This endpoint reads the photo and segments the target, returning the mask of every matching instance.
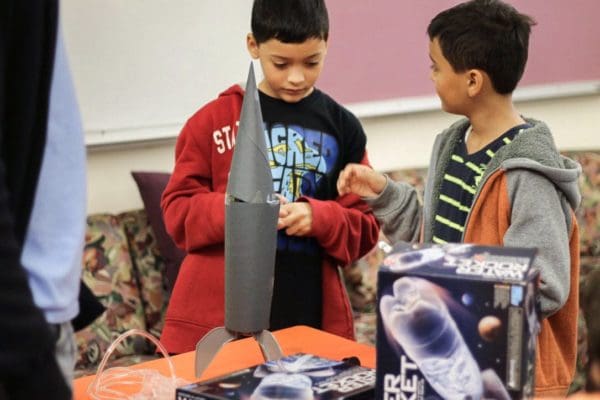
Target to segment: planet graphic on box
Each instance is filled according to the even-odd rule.
[[[491,342],[495,341],[498,337],[500,333],[502,327],[502,323],[500,319],[494,316],[489,315],[484,317],[479,321],[478,326],[479,335],[487,342]]]

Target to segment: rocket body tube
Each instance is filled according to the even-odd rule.
[[[252,334],[268,329],[273,289],[275,256],[277,239],[277,221],[279,213],[279,202],[274,193],[272,177],[267,150],[261,110],[253,68],[251,63],[242,106],[238,131],[228,180],[225,209],[225,328],[233,332],[245,334]]]
[[[232,331],[243,333],[252,333],[261,331],[269,328],[269,321],[274,279],[274,262],[276,246],[277,224],[279,204],[233,202],[226,205],[226,224],[225,229],[226,241],[232,244],[226,247],[225,252],[226,265],[225,270],[225,327]]]

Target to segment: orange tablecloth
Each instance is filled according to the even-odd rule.
[[[300,352],[308,353],[339,360],[346,357],[355,356],[359,358],[362,365],[375,368],[375,348],[343,338],[306,326],[298,326],[273,332],[282,349],[284,356]],[[246,338],[229,343],[222,348],[200,379],[194,377],[194,352],[178,355],[171,358],[173,362],[177,376],[191,382],[210,378],[261,363],[263,358],[258,345],[253,338]],[[85,391],[95,376],[87,376],[74,380],[74,400],[90,399]],[[163,359],[158,359],[133,366],[132,368],[149,368],[157,370],[169,377],[169,370],[167,362]]]

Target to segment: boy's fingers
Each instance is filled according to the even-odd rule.
[[[291,236],[298,236],[302,235],[303,229],[303,227],[300,221],[293,222],[295,223],[290,224],[286,230],[286,233]]]
[[[309,233],[310,229],[306,222],[309,217],[305,208],[307,207],[307,203],[290,203],[283,208],[287,211],[287,215],[279,218],[278,225],[278,229],[285,228],[288,235],[293,236],[302,236]],[[310,210],[308,210],[308,214],[310,214]]]
[[[277,230],[287,227],[287,219],[285,218],[289,217],[290,213],[289,209],[285,207],[280,207],[277,225]]]
[[[351,166],[347,166],[340,174],[337,183],[337,188],[339,193],[342,194],[346,194],[350,192],[350,180],[355,174]]]
[[[280,203],[280,205],[287,204],[288,202],[287,198],[282,195],[278,193],[275,193],[275,195],[278,199]]]
[[[284,217],[279,218],[278,223],[278,229],[286,229],[286,233],[290,234],[289,233],[290,228],[292,227],[294,223],[294,219],[292,215],[287,215]]]
[[[343,194],[347,193],[346,192],[346,186],[345,177],[342,175],[340,175],[337,182],[337,187],[338,193]]]

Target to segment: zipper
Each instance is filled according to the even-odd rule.
[[[464,235],[466,234],[470,219],[472,214],[472,210],[474,209],[476,204],[479,199],[480,194],[482,189],[489,179],[494,175],[501,169],[501,165],[498,165],[491,173],[487,174],[484,173],[485,177],[482,178],[478,186],[471,205],[471,210],[468,214],[464,225],[464,229],[461,235],[461,242],[465,243],[464,242]]]

